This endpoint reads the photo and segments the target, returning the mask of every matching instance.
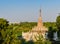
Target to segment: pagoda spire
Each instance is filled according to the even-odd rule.
[[[40,9],[40,18],[41,16],[41,7]]]
[[[40,14],[38,20],[38,25],[39,27],[43,26],[42,18],[41,11],[41,7],[39,12]]]

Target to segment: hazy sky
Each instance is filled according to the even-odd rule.
[[[29,21],[37,21],[38,19],[40,7],[41,7],[42,11],[43,22],[44,21],[52,21],[52,22],[56,20],[56,18],[58,15],[59,12],[60,14],[60,0],[0,0],[0,18],[4,18],[11,22],[16,22]]]

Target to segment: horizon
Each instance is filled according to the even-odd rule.
[[[48,0],[50,1],[46,0],[28,0],[30,1],[26,0],[0,0],[0,18],[3,18],[9,21],[10,22],[37,22],[39,17],[39,11],[41,6],[42,12],[42,16],[43,22],[55,22],[56,21],[56,17],[60,14],[57,13],[60,13],[60,5],[59,7],[60,3],[60,0]]]

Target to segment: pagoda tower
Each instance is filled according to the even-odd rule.
[[[37,26],[40,27],[44,26],[43,25],[42,18],[41,8],[40,10],[40,14],[38,20]]]
[[[48,30],[44,25],[43,25],[41,12],[42,12],[40,8],[40,14],[38,19],[37,26],[33,27],[32,30],[28,31],[30,32],[22,33],[23,38],[27,40],[26,41],[32,40],[35,41],[39,40],[38,36],[41,35],[42,35],[43,38],[45,38],[45,35]]]
[[[49,30],[43,25],[42,16],[42,12],[40,8],[40,13],[37,24],[36,29],[32,29],[32,30],[37,31],[41,31],[40,34],[42,32],[43,33]],[[35,27],[34,26],[34,28],[35,28]]]

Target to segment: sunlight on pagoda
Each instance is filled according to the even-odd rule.
[[[39,37],[41,34],[44,39],[46,38],[46,32],[48,31],[48,27],[47,29],[43,24],[42,20],[41,9],[40,10],[40,14],[38,19],[37,26],[34,27],[34,29],[33,27],[31,31],[27,32],[22,32],[22,36],[26,41],[30,41],[31,40],[35,41],[39,40]]]

